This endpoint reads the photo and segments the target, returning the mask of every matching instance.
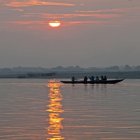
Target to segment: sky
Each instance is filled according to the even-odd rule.
[[[58,66],[71,66],[78,65],[82,67],[103,67],[117,65],[140,65],[140,0],[0,0],[0,67],[14,67],[18,66],[33,67],[49,67],[47,68]],[[56,20],[59,25],[57,27],[53,27],[50,25],[56,25]]]

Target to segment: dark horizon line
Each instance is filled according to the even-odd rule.
[[[4,69],[7,68],[11,69],[18,68],[43,68],[47,69],[58,68],[60,67],[65,68],[74,67],[75,69],[75,67],[79,68],[77,67],[82,68],[86,68],[84,69],[91,68],[105,68],[118,67],[122,68],[123,67],[140,67],[140,63],[139,65],[131,65],[126,64],[122,65],[117,65],[103,66],[87,66],[87,67],[76,65],[68,65],[70,66],[59,65],[51,67],[43,66],[6,66],[0,67],[0,69]]]

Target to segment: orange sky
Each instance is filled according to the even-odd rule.
[[[140,20],[139,16],[140,10],[140,1],[136,0],[93,0],[53,0],[49,1],[45,0],[0,0],[0,10],[1,14],[0,19],[0,54],[1,62],[0,62],[2,66],[28,65],[32,65],[36,66],[38,65],[51,67],[57,65],[79,65],[88,66],[97,65],[130,64],[138,65],[138,52],[140,52],[139,41],[138,37],[140,34],[139,30]],[[50,27],[48,23],[52,20],[61,22],[61,27],[54,29]],[[131,50],[133,58],[129,57],[129,51]],[[69,52],[74,55],[72,61]],[[26,59],[32,58],[27,63]],[[32,51],[35,45],[34,54]],[[23,52],[26,53],[23,55],[19,55]],[[18,42],[17,38],[22,38]],[[102,59],[98,56],[102,55]],[[68,55],[67,59],[63,59]],[[5,59],[9,56],[9,60]],[[112,58],[115,57],[113,62]],[[92,62],[89,61],[93,58]],[[5,52],[8,55],[4,55]],[[51,58],[57,58],[54,60]],[[47,58],[48,62],[45,61]],[[120,55],[120,58],[117,56]],[[37,47],[37,43],[39,47]],[[73,60],[78,59],[75,61]]]

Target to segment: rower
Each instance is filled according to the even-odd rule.
[[[107,81],[107,76],[104,76],[104,81]]]
[[[96,81],[99,81],[99,77],[97,75],[96,77]]]
[[[73,84],[75,81],[75,77],[73,75],[72,80]]]
[[[92,77],[89,77],[91,82],[94,82],[94,78],[95,80],[94,76],[90,76]]]
[[[103,75],[101,77],[102,82],[103,81],[105,80],[105,79]]]
[[[88,79],[86,75],[84,78],[84,83],[88,83],[87,82]]]

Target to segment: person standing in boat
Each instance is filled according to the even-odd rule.
[[[87,83],[88,77],[86,75],[84,78],[84,83]]]

